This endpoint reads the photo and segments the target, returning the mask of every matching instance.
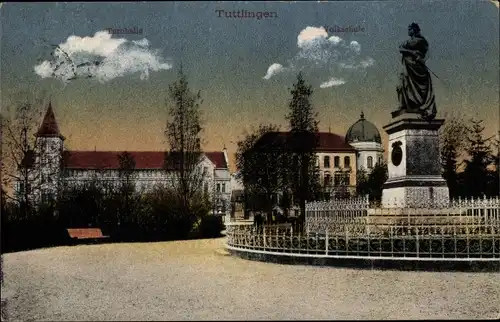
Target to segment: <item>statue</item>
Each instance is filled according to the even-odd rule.
[[[430,71],[425,64],[426,57],[429,46],[427,41],[420,33],[420,28],[417,23],[412,23],[408,28],[408,34],[411,38],[399,46],[399,50],[402,55],[402,62],[404,69],[400,76],[400,83],[397,88],[397,92],[399,103],[399,107],[398,111],[394,112],[393,116],[401,114],[402,112],[417,113],[427,120],[433,120],[437,112]]]

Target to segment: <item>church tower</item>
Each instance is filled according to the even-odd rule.
[[[37,160],[36,163],[39,167],[39,173],[36,177],[40,187],[40,196],[42,203],[56,198],[58,182],[61,174],[61,170],[64,147],[64,142],[65,138],[61,135],[59,129],[51,103],[50,101],[48,107],[42,122],[36,134],[36,156]]]

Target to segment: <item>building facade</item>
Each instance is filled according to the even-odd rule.
[[[360,117],[348,130],[345,136],[329,132],[320,132],[317,134],[316,161],[320,174],[321,183],[327,193],[337,196],[348,194],[353,195],[356,190],[358,171],[362,170],[369,174],[376,164],[384,161],[383,156],[384,150],[382,144],[380,133],[375,125],[365,119],[362,112]],[[257,148],[267,147],[272,149],[273,147],[283,145],[291,136],[290,132],[270,132],[263,135],[256,143]]]
[[[108,183],[112,186],[117,186],[120,181],[120,156],[124,152],[116,151],[82,151],[66,150],[64,146],[64,137],[60,133],[53,109],[50,102],[36,137],[35,151],[33,155],[30,187],[26,187],[26,182],[16,182],[16,193],[23,194],[27,188],[34,202],[46,201],[57,198],[58,183],[63,182],[69,185],[80,185],[93,180]],[[203,177],[203,188],[210,196],[214,204],[214,213],[219,214],[227,213],[230,209],[231,187],[231,178],[229,170],[227,150],[218,152],[204,152],[197,170]],[[135,166],[131,175],[136,191],[150,191],[157,185],[168,186],[176,177],[175,169],[169,169],[167,160],[169,154],[163,151],[127,151],[128,155],[134,160]]]

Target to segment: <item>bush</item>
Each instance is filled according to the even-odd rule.
[[[174,191],[164,188],[158,188],[145,194],[131,192],[126,195],[117,189],[109,189],[105,190],[93,183],[80,187],[66,188],[60,192],[57,202],[37,208],[31,207],[24,211],[14,205],[4,205],[2,211],[2,251],[9,251],[68,244],[70,240],[65,228],[98,227],[114,241],[146,241],[188,239],[194,231],[198,237],[214,237],[219,235],[222,228],[221,217],[207,216],[212,207],[207,198],[194,198],[187,207],[183,207],[182,200]],[[195,223],[200,223],[199,227],[195,229]]]
[[[174,192],[168,189],[162,188],[157,188],[151,192],[145,194],[142,200],[142,204],[138,213],[137,223],[143,233],[157,240],[160,239],[164,240],[185,239],[189,237],[192,232],[195,225],[199,220],[207,215],[211,208],[210,203],[204,198],[195,198],[187,208],[182,205],[181,198]]]
[[[204,238],[212,238],[221,236],[221,232],[224,228],[221,216],[211,215],[203,216],[199,225],[198,230],[199,237]]]
[[[7,252],[20,251],[43,247],[63,245],[66,245],[71,241],[63,225],[55,214],[53,206],[43,206],[37,209],[31,209],[28,211],[21,211],[20,207],[13,204],[8,204],[2,213],[2,238],[1,249],[2,253]]]

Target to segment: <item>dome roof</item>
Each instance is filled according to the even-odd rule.
[[[380,134],[376,126],[370,122],[365,119],[363,113],[361,113],[360,119],[356,122],[349,128],[345,137],[347,143],[364,142],[371,142],[382,143]]]

